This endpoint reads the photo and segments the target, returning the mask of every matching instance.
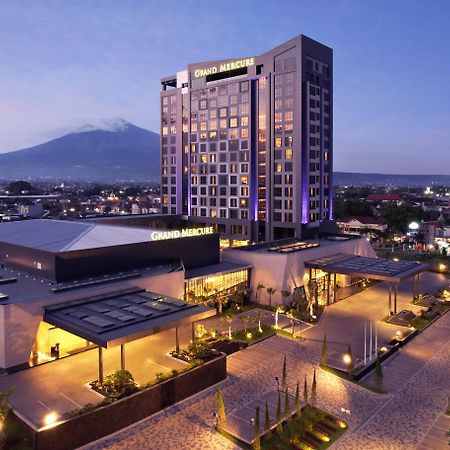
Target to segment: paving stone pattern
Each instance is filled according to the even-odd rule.
[[[407,450],[417,448],[424,437],[444,411],[450,386],[450,332],[450,314],[447,314],[408,345],[385,372],[385,383],[393,388],[393,392],[387,395],[379,395],[317,369],[317,406],[347,421],[351,427],[332,448],[342,450]],[[213,387],[187,400],[124,430],[85,447],[86,450],[117,449],[233,449],[237,448],[229,441],[213,431],[214,419],[213,414],[216,409],[216,388]],[[231,414],[238,411],[255,400],[276,389],[275,376],[281,377],[283,358],[287,356],[289,392],[294,393],[297,380],[302,384],[306,373],[310,387],[313,368],[319,360],[319,349],[308,345],[308,341],[296,341],[278,335],[228,357],[229,377],[221,384],[227,412]],[[403,384],[395,380],[406,375],[399,370],[404,363],[411,375]],[[415,355],[420,357],[423,350],[427,351],[424,363],[416,365],[412,364]],[[341,408],[351,411],[347,416]]]

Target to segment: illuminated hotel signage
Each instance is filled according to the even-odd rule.
[[[223,63],[217,66],[213,66],[199,69],[195,70],[194,75],[196,78],[210,75],[226,71],[234,70],[243,68],[254,65],[254,57],[250,58],[242,59],[229,62]]]
[[[192,228],[179,230],[161,231],[153,231],[151,234],[151,239],[152,241],[172,239],[198,236],[210,234],[214,233],[213,227],[203,227],[201,228]]]

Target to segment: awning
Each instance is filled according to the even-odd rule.
[[[402,281],[426,270],[429,268],[429,264],[412,261],[386,259],[358,256],[340,253],[333,255],[311,260],[305,262],[305,267],[309,268],[318,269],[328,273],[333,273],[350,275],[377,280],[388,281],[397,283]]]
[[[150,335],[207,318],[215,315],[217,310],[206,306],[187,302],[137,288],[127,289],[44,307],[44,321],[105,348],[117,346]]]

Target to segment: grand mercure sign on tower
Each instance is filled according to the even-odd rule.
[[[267,241],[287,237],[299,237],[318,227],[320,222],[332,219],[332,205],[333,117],[332,113],[333,83],[333,50],[305,36],[301,35],[261,55],[190,64],[186,70],[162,79],[161,104],[161,177],[163,214],[183,214],[201,226],[211,226],[225,238],[255,242]]]

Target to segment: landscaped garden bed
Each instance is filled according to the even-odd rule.
[[[114,377],[107,377],[99,387],[108,397],[96,404],[89,404],[81,408],[65,414],[61,421],[57,422],[50,428],[46,427],[37,429],[26,423],[29,433],[33,438],[33,447],[38,450],[49,450],[57,448],[60,450],[73,449],[117,431],[222,381],[226,378],[226,356],[222,354],[205,363],[201,362],[192,363],[181,369],[167,374],[157,376],[153,381],[138,387],[130,375],[122,372]]]
[[[296,449],[315,449],[320,450],[325,449],[332,445],[347,429],[347,424],[338,418],[310,405],[303,407],[300,415],[294,416],[290,422],[284,423],[282,433],[274,432],[269,439],[261,438],[261,448],[269,450]]]

